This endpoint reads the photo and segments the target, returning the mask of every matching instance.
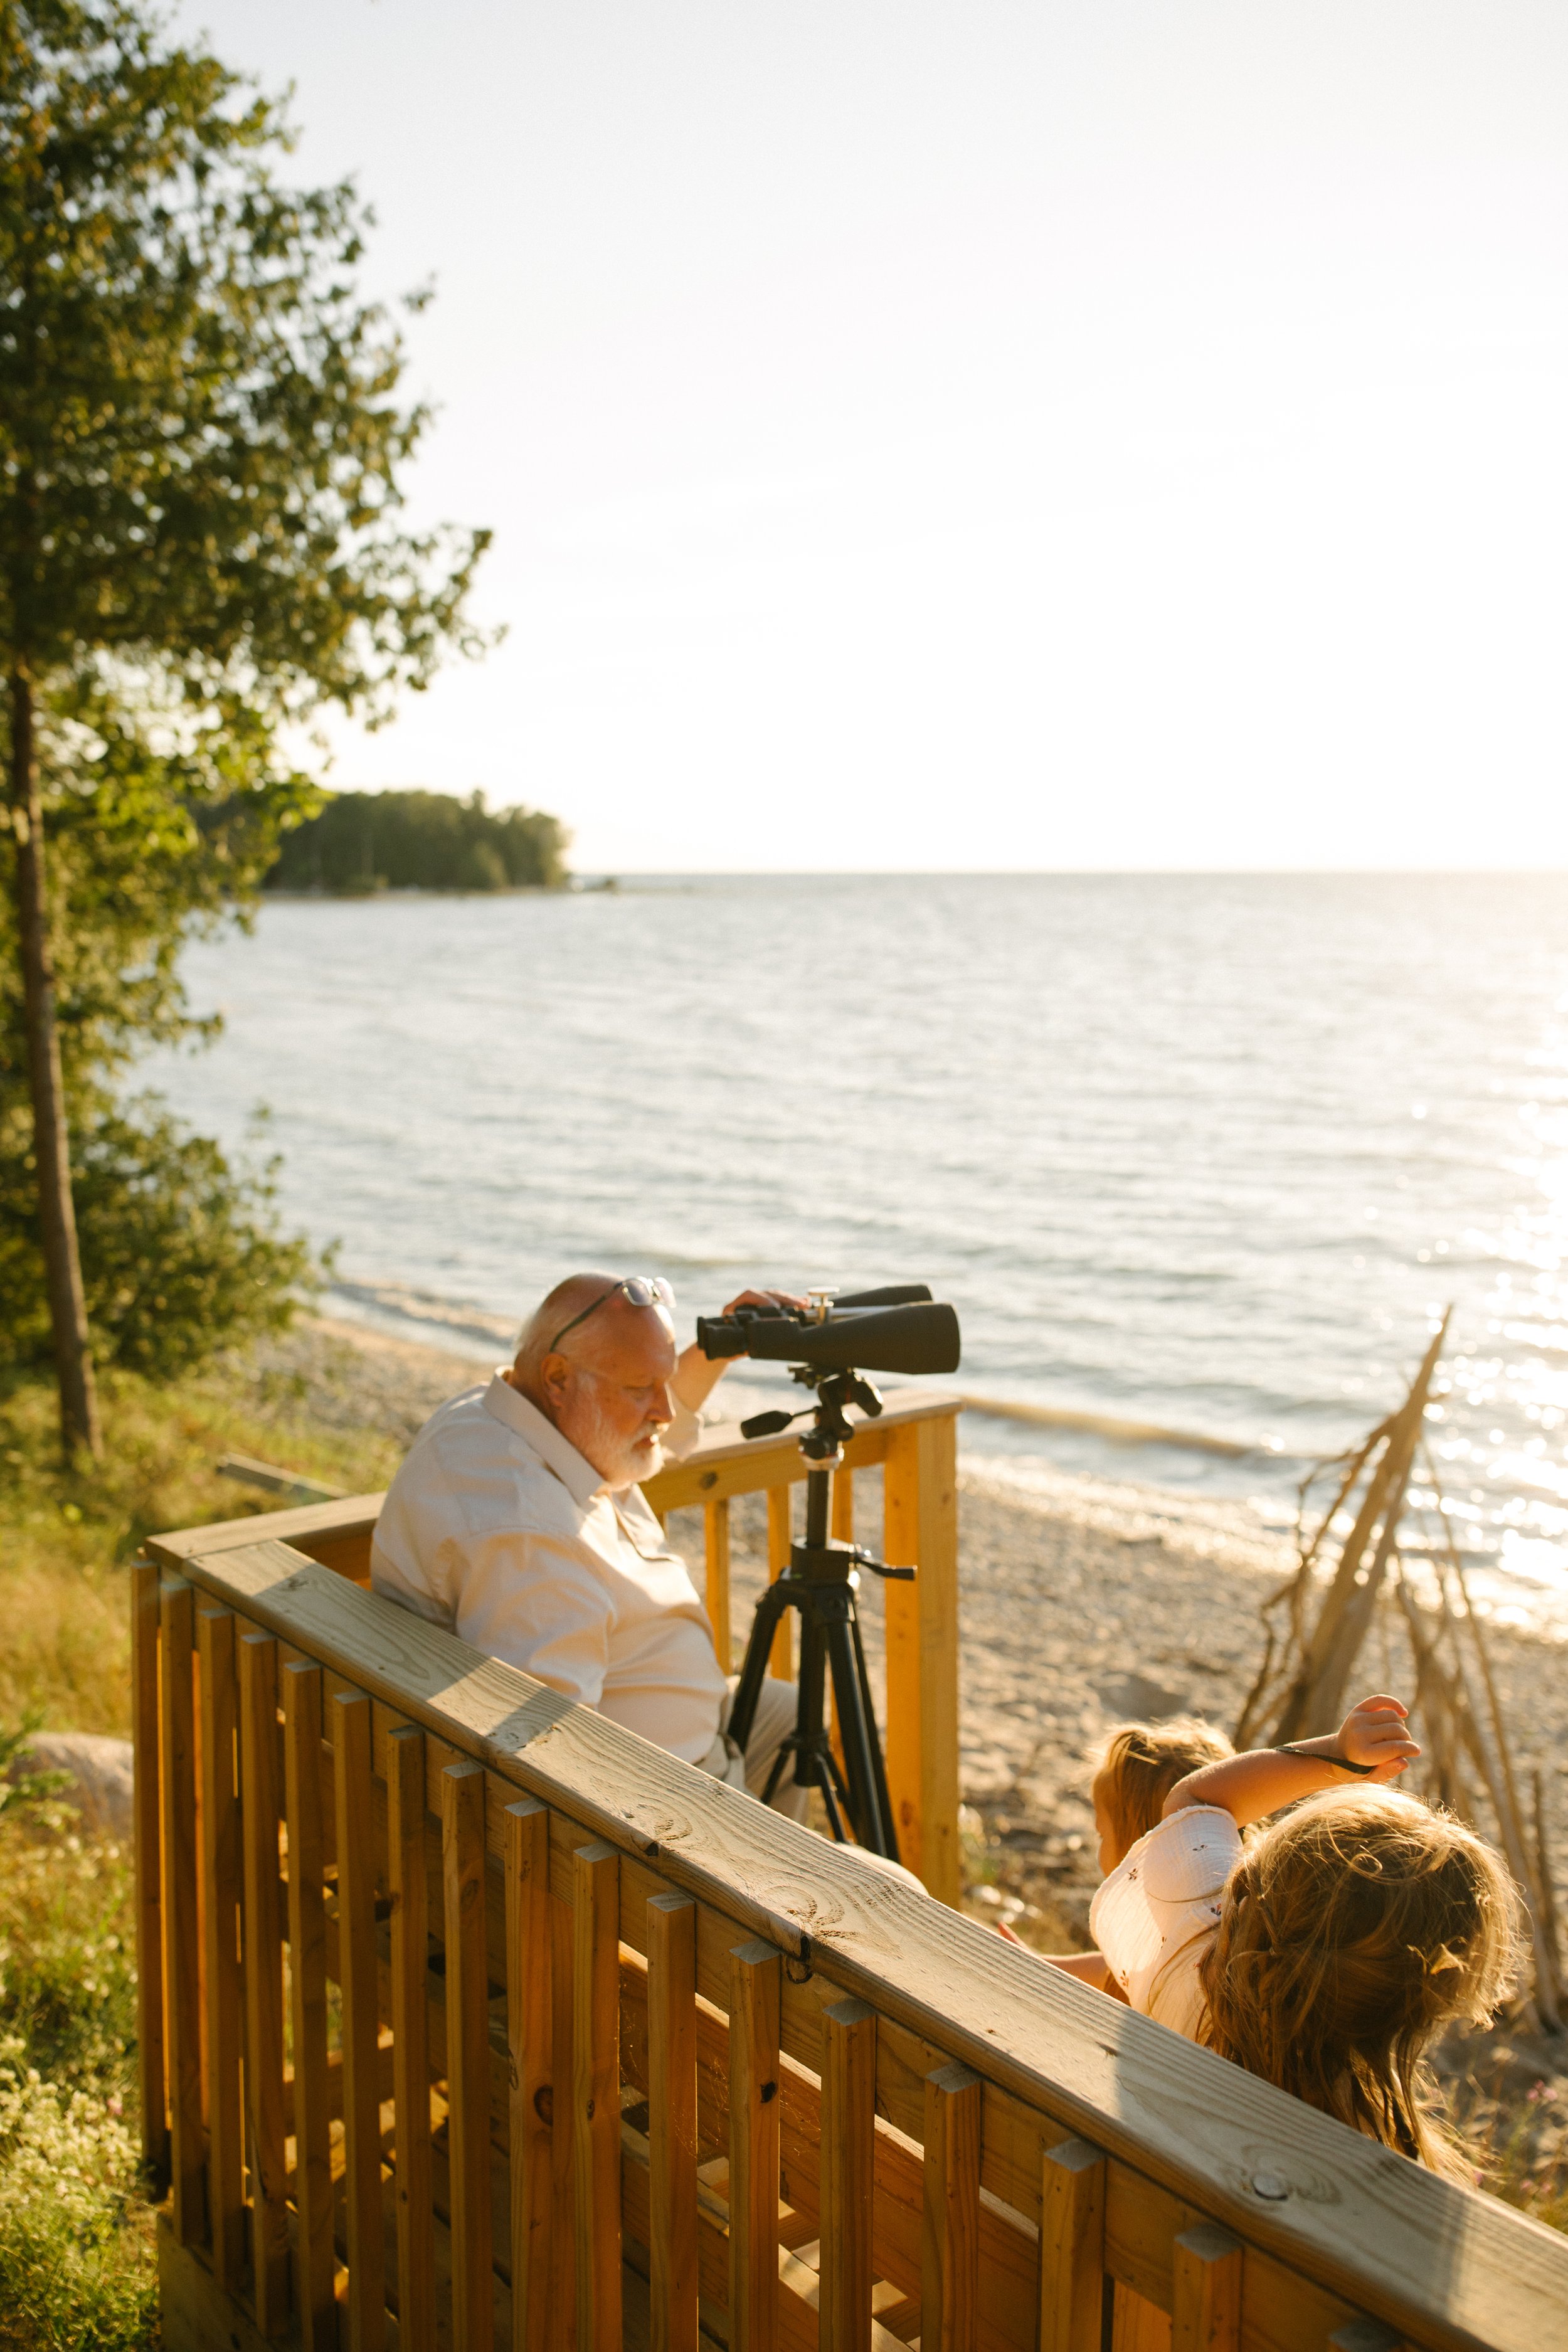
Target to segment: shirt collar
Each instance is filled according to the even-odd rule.
[[[497,1370],[483,1398],[484,1408],[500,1423],[522,1438],[564,1486],[581,1508],[585,1508],[606,1490],[600,1474],[531,1401],[506,1380],[503,1368]]]

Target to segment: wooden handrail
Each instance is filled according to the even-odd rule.
[[[1559,2339],[1568,2300],[1568,2242],[1489,2200],[1443,2181],[1103,1998],[625,1731],[274,1540],[183,1554],[184,1577],[165,1586],[155,1687],[164,1729],[161,1767],[139,1737],[139,1770],[162,1769],[167,1903],[141,1893],[143,1979],[176,1987],[181,2008],[164,2022],[174,2180],[188,2185],[165,2244],[167,2293],[213,2305],[214,2236],[234,2215],[201,2213],[210,2037],[196,2038],[194,1980],[174,1948],[213,1899],[200,1777],[182,1747],[195,1651],[190,1599],[233,1612],[238,1641],[271,1635],[288,1677],[289,1874],[315,1867],[327,1882],[289,1883],[289,1926],[341,1983],[345,1885],[332,1828],[333,1774],[375,1844],[355,1859],[361,1902],[395,1864],[387,1827],[396,1739],[421,1738],[427,1848],[441,1818],[447,1959],[430,1983],[432,2054],[469,2163],[466,2207],[437,2189],[454,2294],[488,2300],[489,2208],[471,2179],[491,2144],[527,2168],[526,2115],[575,2124],[568,2082],[595,2087],[587,2122],[554,2144],[575,2176],[579,2342],[606,2346],[594,2253],[647,2246],[649,2148],[668,2148],[653,2118],[622,2126],[619,2198],[601,2116],[618,2036],[625,2095],[651,2095],[645,2051],[655,2016],[697,2015],[700,2156],[727,2129],[731,2188],[748,2200],[724,2256],[722,2191],[698,2180],[695,2261],[661,2267],[730,2305],[791,2347],[816,2341],[816,2274],[793,2249],[816,2230],[839,2301],[879,2279],[887,2343],[940,2332],[921,2294],[976,2297],[982,2346],[1093,2345],[1104,2278],[1176,2315],[1175,2343],[1322,2352],[1370,2313],[1415,2347],[1533,2352]],[[507,2121],[506,2067],[484,2037],[464,2041],[445,2006],[462,1986],[468,2016],[498,1981],[513,1989],[512,2083],[555,2083]],[[878,2192],[869,2254],[816,2185],[831,2132],[837,2166],[865,2167],[867,2081]],[[546,2229],[495,2260],[496,2296],[572,2295],[571,2231],[562,2273]],[[777,2179],[735,2170],[747,2101],[776,2099],[788,2230]],[[648,1904],[687,1897],[696,1905],[691,1983],[669,1979],[671,1938],[649,1938]],[[372,1798],[351,1779],[339,1744],[356,1694],[371,1699]],[[576,2038],[554,2044],[520,1991],[552,1966]],[[373,1981],[357,1966],[343,2047],[373,2048]],[[247,1868],[279,1831],[241,1784]],[[364,2199],[381,2150],[363,2137],[348,2194]],[[547,1873],[550,1902],[531,1907],[529,1871]],[[223,2308],[246,2320],[244,2294],[228,2289]],[[139,1610],[157,1570],[136,1571]],[[619,1936],[620,1987],[605,1973]]]

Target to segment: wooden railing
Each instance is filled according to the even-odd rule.
[[[918,1567],[915,1582],[885,1584],[888,1777],[903,1859],[941,1900],[959,1901],[958,1563],[955,1398],[915,1390],[889,1392],[880,1420],[860,1420],[834,1479],[832,1533],[848,1538],[855,1534],[855,1474],[880,1465],[883,1475],[883,1544],[889,1564]],[[738,1668],[731,1597],[730,1513],[732,1501],[750,1494],[766,1495],[769,1578],[787,1563],[792,1527],[792,1496],[808,1467],[792,1438],[744,1441],[733,1424],[711,1429],[693,1454],[647,1481],[643,1492],[662,1519],[685,1507],[703,1510],[706,1602],[725,1671]],[[384,1496],[371,1494],[171,1533],[158,1539],[156,1556],[174,1568],[195,1547],[209,1551],[253,1543],[262,1535],[289,1543],[363,1586],[369,1584],[371,1544]],[[770,1670],[787,1680],[793,1670],[788,1617],[774,1643]]]
[[[1541,2352],[1564,2341],[1568,2242],[1480,2195],[1447,2184],[1005,1944],[990,1932],[274,1539],[230,1540],[205,1549],[182,1537],[132,1573],[142,2054],[148,2163],[170,2189],[159,2231],[167,2352],[278,2343],[365,2352],[609,2352],[621,2345],[742,2352],[1318,2352],[1402,2345]]]

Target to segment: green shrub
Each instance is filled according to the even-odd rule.
[[[236,1171],[215,1141],[189,1133],[152,1097],[121,1108],[100,1097],[92,1103],[93,1118],[77,1133],[74,1192],[85,1288],[97,1359],[159,1379],[175,1378],[224,1345],[286,1326],[297,1294],[314,1278],[310,1254],[305,1242],[279,1234],[272,1215],[273,1170]],[[21,1116],[0,1129],[0,1369],[12,1372],[49,1360],[51,1339],[32,1164],[30,1122]]]

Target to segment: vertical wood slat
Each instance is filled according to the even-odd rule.
[[[770,1583],[775,1581],[789,1562],[793,1534],[793,1486],[785,1483],[766,1489],[768,1575]],[[786,1610],[780,1618],[770,1649],[769,1674],[774,1678],[788,1681],[794,1678],[793,1611]]]
[[[1107,2159],[1103,2151],[1082,2139],[1072,2139],[1047,2149],[1043,2158],[1040,2243],[1040,2352],[1100,2352],[1105,2290],[1104,2254]]]
[[[165,1973],[164,2024],[171,2131],[172,2227],[182,2244],[196,2243],[205,2233],[205,2146],[202,2115],[200,1958],[197,1884],[195,1700],[193,1667],[194,1592],[184,1579],[171,1579],[161,1591],[160,1741],[162,1888]]]
[[[513,2352],[551,2352],[552,2119],[552,1962],[549,1880],[549,1811],[539,1800],[525,1799],[508,1806],[504,1813],[510,2105]]]
[[[489,2170],[489,1995],[486,1942],[485,1771],[477,1762],[445,1767],[440,1781],[445,1926],[453,2343],[458,2352],[489,2352],[493,2325],[492,2226]]]
[[[928,2075],[925,2083],[922,2242],[921,2352],[976,2352],[978,2318],[981,2107],[982,2078],[972,2070],[953,2061]]]
[[[696,1905],[690,1896],[672,1890],[649,1898],[647,1908],[650,2195],[650,2352],[697,2352],[699,2316],[696,2038]]]
[[[729,2085],[729,2195],[730,2352],[776,2352],[778,2316],[778,2198],[780,2177],[780,2044],[783,1955],[771,1944],[758,1939],[732,1948],[730,1957]]]
[[[203,1607],[196,1619],[200,1696],[201,1845],[208,2133],[207,2210],[215,2282],[227,2294],[237,2291],[245,2262],[246,2217],[242,2193],[243,2150],[241,1975],[239,1951],[242,1864],[237,1763],[236,1619],[226,1608]]]
[[[349,2352],[382,2352],[385,2342],[385,2284],[378,2069],[379,2009],[375,1921],[376,1871],[374,1835],[373,1731],[371,1701],[358,1693],[338,1693],[332,1703],[332,1735],[338,1903],[349,2334]]]
[[[726,1497],[704,1504],[706,1604],[721,1669],[727,1675],[731,1672],[730,1504]]]
[[[1243,2246],[1234,2235],[1215,2224],[1200,2223],[1178,2234],[1174,2240],[1172,2352],[1239,2352],[1240,2341]]]
[[[428,1952],[428,1888],[426,1838],[426,1808],[425,1734],[416,1727],[406,1725],[390,1733],[387,1743],[390,1992],[394,2044],[395,2211],[399,2352],[435,2352],[435,2260],[429,2090],[427,1981]]]
[[[621,2121],[619,2044],[619,1855],[616,1847],[597,1842],[576,1850],[574,1855],[574,2026],[573,2124],[575,2175],[576,2352],[622,2352]]]
[[[336,2352],[333,2217],[327,2061],[328,2048],[322,1769],[323,1676],[319,1666],[292,1662],[283,1671],[285,1801],[288,1850],[288,1906],[295,2156],[293,2184],[297,2219],[294,2304],[305,2352]]]
[[[819,2345],[822,2352],[871,2352],[877,2018],[875,2011],[859,2000],[845,2000],[824,2010],[821,2095]]]
[[[282,1933],[279,1845],[281,1797],[278,1780],[278,1645],[273,1636],[258,1633],[245,1634],[238,1643],[246,2015],[245,2105],[251,2197],[251,2260],[257,2325],[265,2337],[283,2333],[289,2321],[289,2268],[283,2092],[284,2062]]]
[[[552,2219],[550,2247],[551,2346],[571,2344],[575,2322],[574,2154],[571,2092],[574,2050],[574,1921],[571,1905],[552,1895],[548,1904],[551,1943],[551,2080],[552,2084],[551,2194]]]
[[[154,1564],[138,1559],[131,1573],[134,1856],[138,1972],[137,2013],[142,2159],[155,2198],[168,2186],[170,2145],[164,2068],[163,1956],[160,1816],[159,1572]]]
[[[885,1759],[901,1856],[934,1896],[956,1907],[961,1898],[958,1760],[958,1576],[955,1421],[950,1416],[890,1431],[884,1471],[886,1559],[893,1565],[915,1565],[919,1571],[913,1583],[892,1582],[885,1587],[888,1708]]]

